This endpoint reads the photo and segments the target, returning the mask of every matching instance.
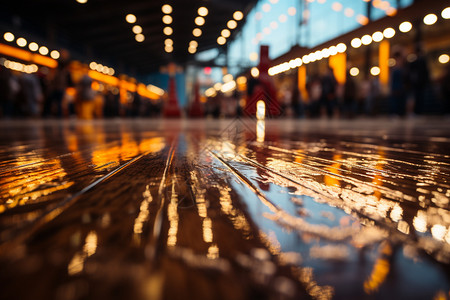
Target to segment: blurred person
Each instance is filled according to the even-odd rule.
[[[330,118],[333,116],[336,106],[337,81],[334,75],[333,69],[329,65],[326,72],[321,79],[321,94],[319,106],[320,106],[320,113],[322,117],[326,115]]]
[[[297,84],[293,84],[293,89],[291,95],[291,104],[294,118],[302,118],[304,114],[304,110],[302,97],[300,91]]]
[[[426,58],[420,46],[417,46],[415,50],[415,54],[417,58],[409,64],[408,69],[408,77],[411,91],[414,102],[414,113],[418,115],[424,113],[424,104],[430,81],[429,69]]]
[[[313,74],[307,84],[307,89],[309,97],[308,112],[309,110],[310,117],[315,117],[319,116],[320,102],[320,101],[322,94],[322,87],[321,83],[320,76],[316,74]]]
[[[72,78],[68,68],[70,56],[68,50],[61,50],[61,56],[58,61],[58,65],[53,75],[53,77],[50,83],[50,89],[49,96],[44,105],[44,115],[51,115],[59,117],[63,117],[63,110],[62,106],[65,93],[67,87],[73,86]]]
[[[391,68],[390,84],[389,111],[392,116],[404,116],[406,107],[407,81],[406,82],[407,74],[405,67],[405,61],[402,52],[398,49],[394,52],[393,57],[395,60],[395,66]]]
[[[16,78],[10,70],[0,65],[0,116],[9,118],[13,116],[14,110],[14,102],[16,95],[20,88]]]
[[[344,85],[343,98],[343,113],[344,117],[349,118],[353,118],[355,117],[356,109],[356,84],[354,79],[350,74],[349,70],[347,70],[346,80]]]
[[[39,117],[41,113],[43,99],[43,95],[40,83],[38,78],[36,74],[24,74],[20,77],[19,81],[21,89],[20,89],[18,101],[19,106],[19,110],[21,113],[21,115],[32,117]]]
[[[92,88],[92,80],[87,73],[87,67],[84,67],[84,74],[81,78],[77,85],[77,94],[76,98],[77,116],[81,119],[85,119],[89,120],[93,118],[94,114],[95,104],[94,102],[95,94],[94,90]]]
[[[446,66],[444,73],[441,79],[441,93],[443,100],[443,111],[446,116],[450,116],[450,64],[449,62]]]

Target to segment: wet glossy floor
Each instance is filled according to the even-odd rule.
[[[356,299],[448,299],[450,286],[450,129],[450,121],[442,119],[329,121],[317,120],[270,120],[235,119],[217,121],[137,120],[73,121],[0,121],[0,299]]]

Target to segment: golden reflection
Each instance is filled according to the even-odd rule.
[[[301,268],[295,267],[291,267],[292,272],[297,278],[304,286],[309,295],[315,299],[327,300],[332,299],[334,292],[334,288],[330,286],[319,286],[317,282],[314,280],[313,273],[313,269],[309,267]]]
[[[380,246],[380,257],[376,261],[374,265],[373,269],[368,279],[364,283],[364,290],[368,295],[378,290],[381,285],[385,280],[390,270],[390,265],[388,257],[392,255],[392,247],[387,243]]]
[[[402,219],[403,210],[400,206],[400,205],[396,203],[393,208],[390,214],[391,219],[395,222],[397,222]]]
[[[256,126],[257,142],[261,142],[260,143],[264,142],[265,138],[265,121],[263,120],[258,120]]]
[[[86,237],[84,246],[82,251],[76,252],[68,266],[68,275],[75,275],[83,271],[84,267],[84,263],[87,258],[95,254],[97,247],[98,239],[97,235],[95,231],[90,231]]]
[[[415,228],[416,231],[421,232],[423,233],[427,231],[427,216],[425,212],[421,210],[419,210],[413,220],[413,224]]]
[[[212,222],[210,218],[206,217],[206,219],[205,217],[202,224],[203,232],[203,238],[206,243],[210,243],[214,240],[213,239]]]
[[[431,233],[434,238],[440,241],[444,241],[444,237],[445,237],[447,231],[445,226],[439,224],[435,224],[431,229]]]
[[[208,249],[208,252],[207,257],[210,259],[215,259],[219,258],[219,249],[217,245],[216,244],[212,244]]]
[[[11,208],[24,205],[30,202],[34,202],[41,197],[48,195],[57,191],[66,189],[73,185],[72,181],[64,180],[67,174],[62,167],[60,159],[45,160],[44,158],[36,153],[32,155],[17,156],[15,165],[19,167],[26,165],[30,165],[30,171],[24,172],[18,170],[11,172],[9,176],[0,181],[1,190],[0,197],[3,201],[0,200],[0,213]]]
[[[202,218],[206,218],[207,216],[207,208],[205,200],[204,195],[196,194],[196,202],[199,216]]]
[[[331,173],[331,174],[340,175],[340,168],[342,164],[340,161],[342,157],[341,156],[340,154],[335,154],[334,153],[333,158],[334,163],[330,166],[324,169],[327,171]],[[340,187],[340,180],[337,176],[331,175],[324,175],[324,183],[328,186],[333,186]]]
[[[169,226],[167,244],[167,246],[175,246],[177,241],[178,223],[179,219],[178,208],[178,200],[177,195],[175,192],[175,182],[173,178],[172,181],[172,188],[171,199],[168,205],[167,212],[168,214]]]
[[[238,230],[242,230],[244,232],[244,236],[247,238],[251,231],[247,220],[243,213],[238,210],[233,206],[230,194],[231,188],[227,187],[226,188],[218,187],[220,194],[219,200],[222,212],[227,215],[232,222],[234,227]]]
[[[140,235],[142,233],[143,229],[143,224],[148,220],[149,212],[149,206],[153,199],[151,193],[149,189],[149,185],[147,185],[145,190],[143,194],[143,201],[141,202],[139,215],[136,218],[134,224],[134,232],[136,235]]]

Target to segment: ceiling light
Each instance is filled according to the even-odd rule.
[[[170,5],[166,4],[162,6],[162,11],[164,14],[168,14],[172,13],[172,7]]]
[[[169,53],[173,52],[173,47],[171,46],[165,46],[165,50],[168,54]]]
[[[227,27],[230,29],[235,29],[237,26],[237,22],[234,20],[229,20],[227,23]]]
[[[208,13],[208,9],[205,7],[200,7],[197,12],[198,12],[198,15],[203,16],[203,17],[207,15]]]
[[[128,23],[135,23],[137,19],[135,15],[131,14],[126,15],[126,18],[125,18]]]
[[[171,39],[165,39],[165,41],[164,42],[166,46],[173,46],[173,40]]]
[[[194,40],[191,40],[189,44],[189,47],[198,47],[198,42]]]
[[[374,76],[376,76],[380,74],[380,68],[376,66],[375,66],[370,69],[370,73]]]
[[[382,32],[381,31],[377,31],[373,33],[372,36],[373,41],[377,42],[381,42],[379,41],[383,40],[384,37]]]
[[[87,3],[87,0],[76,0],[78,3],[83,4]]]
[[[91,62],[89,65],[89,67],[93,70],[95,70],[97,67],[97,63],[95,62]]]
[[[336,45],[337,51],[340,53],[344,53],[346,51],[347,47],[344,43],[338,43],[340,44]],[[325,57],[324,54],[323,56]]]
[[[217,43],[220,45],[222,45],[226,43],[226,38],[225,38],[222,36],[221,36],[217,38]]]
[[[432,25],[435,24],[438,18],[437,17],[435,14],[429,14],[425,16],[423,20],[424,24],[428,25]]]
[[[296,13],[296,8],[294,7],[289,7],[288,9],[288,13],[290,16],[294,16]]]
[[[39,53],[42,55],[47,55],[49,52],[48,48],[44,46],[41,46],[39,49]]]
[[[238,21],[242,20],[244,15],[243,14],[241,11],[235,11],[233,14],[233,18],[237,21]]]
[[[54,59],[56,60],[57,59],[60,57],[60,53],[56,50],[52,50],[54,51],[51,51],[50,56]]]
[[[173,33],[173,29],[170,27],[168,26],[163,29],[163,33],[166,35],[171,35]]]
[[[359,70],[357,67],[352,67],[349,72],[352,77],[353,75],[353,77],[358,75],[360,71]]]
[[[193,34],[196,38],[197,37],[201,36],[202,32],[202,30],[198,28],[196,28],[193,30]]]
[[[450,56],[446,54],[441,54],[443,55],[440,55],[438,59],[441,64],[445,64],[449,62],[450,60]]]
[[[388,38],[392,38],[395,34],[395,30],[393,28],[387,27],[389,28],[386,28],[383,32],[384,37]]]
[[[253,67],[251,70],[251,73],[252,77],[256,78],[257,77],[259,76],[259,69],[257,67]]]
[[[231,34],[231,33],[228,29],[224,29],[221,31],[221,35],[226,38],[228,38]]]
[[[251,52],[249,56],[250,60],[253,61],[257,61],[258,57],[259,57],[257,52]]]
[[[412,23],[411,23],[407,21],[403,22],[399,25],[399,30],[404,33],[409,32],[412,28]]]
[[[138,25],[134,25],[132,29],[133,33],[138,34],[142,33],[142,27]]]
[[[450,19],[450,7],[445,8],[444,10],[442,10],[441,14],[442,18],[446,19]]]
[[[369,35],[364,35],[361,39],[362,44],[367,45],[369,45],[372,41],[372,37]]]
[[[21,37],[19,38],[18,38],[16,42],[18,46],[23,47],[25,47],[27,44],[27,40]]]
[[[355,48],[359,48],[362,44],[361,40],[358,38],[354,38],[351,42],[352,47]]]
[[[283,23],[287,21],[287,16],[283,14],[281,14],[278,19],[279,19],[280,22]]]
[[[169,15],[164,15],[162,19],[163,23],[166,24],[171,24],[173,20],[171,16]]]
[[[271,8],[270,4],[266,4],[268,3],[264,4],[262,7],[262,10],[267,13],[268,12],[272,9]]]
[[[205,21],[205,19],[203,17],[199,16],[195,18],[195,23],[197,26],[201,26],[204,25]]]
[[[33,42],[28,45],[30,46],[28,46],[31,51],[37,51],[39,48],[38,44],[34,42]]]
[[[9,42],[12,42],[13,41],[15,37],[14,36],[11,32],[6,32],[4,35],[4,39]]]
[[[196,47],[189,47],[188,50],[188,52],[192,54],[196,53],[197,49]]]
[[[135,37],[136,41],[139,42],[143,42],[145,40],[145,36],[142,34],[137,34]]]

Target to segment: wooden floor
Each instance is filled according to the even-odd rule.
[[[210,120],[106,120],[102,121],[50,120],[0,120],[0,299],[310,299],[449,299],[450,283],[450,119],[419,119],[410,120],[388,119],[342,121],[332,120],[277,120],[257,121],[250,119]]]

